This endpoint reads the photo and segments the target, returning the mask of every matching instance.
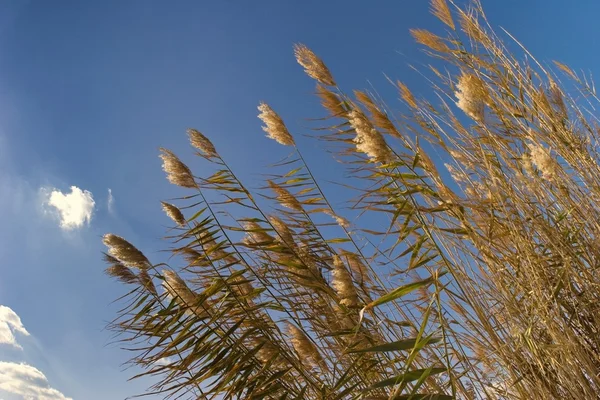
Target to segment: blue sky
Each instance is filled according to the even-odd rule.
[[[159,201],[181,193],[164,181],[156,148],[167,146],[188,159],[192,152],[186,146],[185,129],[192,126],[208,135],[231,166],[252,181],[269,163],[286,155],[277,144],[264,138],[255,108],[262,99],[273,106],[296,134],[308,133],[306,119],[323,115],[313,94],[314,86],[293,59],[292,43],[304,42],[326,61],[340,85],[347,90],[375,86],[394,107],[396,96],[382,74],[405,81],[419,95],[429,91],[424,81],[407,66],[428,62],[407,32],[415,26],[440,32],[443,26],[428,14],[428,3],[422,0],[324,1],[129,1],[3,0],[0,6],[0,306],[0,362],[0,400],[22,399],[25,392],[17,383],[29,376],[28,386],[41,388],[33,398],[102,400],[120,399],[143,391],[148,381],[126,382],[131,373],[120,366],[128,356],[112,344],[104,327],[118,309],[110,303],[125,290],[103,274],[101,235],[109,231],[125,236],[153,257],[161,247],[159,240],[169,222],[160,210]],[[482,1],[493,24],[505,27],[542,60],[558,59],[576,69],[596,72],[599,58],[592,45],[600,33],[596,19],[600,6],[596,1],[520,0]],[[75,204],[81,207],[61,224],[52,205]],[[313,154],[317,144],[309,139],[297,139],[305,154]],[[325,160],[322,156],[310,155],[313,166]],[[329,172],[317,167],[320,176],[326,178]],[[114,198],[109,210],[109,187]]]

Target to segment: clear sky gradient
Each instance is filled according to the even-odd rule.
[[[425,64],[428,59],[410,37],[408,28],[426,28],[440,33],[445,27],[428,13],[427,0],[188,1],[126,0],[84,1],[0,0],[0,303],[21,318],[19,323],[9,311],[0,308],[0,400],[23,399],[10,383],[19,378],[6,368],[24,363],[40,372],[31,384],[56,390],[47,399],[111,400],[140,393],[149,381],[125,382],[134,371],[122,371],[121,363],[129,356],[110,343],[112,334],[103,328],[115,314],[118,306],[110,303],[126,289],[103,275],[101,235],[109,231],[125,236],[153,257],[161,247],[159,240],[169,222],[161,212],[159,201],[182,193],[165,181],[157,154],[158,146],[170,147],[188,161],[191,152],[186,146],[185,128],[194,127],[209,136],[225,159],[245,178],[254,179],[268,163],[287,155],[277,144],[264,138],[257,116],[258,101],[266,101],[281,114],[295,134],[308,133],[306,119],[323,116],[313,95],[314,85],[293,59],[292,44],[302,41],[323,58],[344,90],[377,87],[393,109],[397,97],[383,75],[406,82],[419,95],[429,91],[425,81],[407,66]],[[598,76],[599,2],[592,0],[483,0],[491,23],[506,28],[542,61],[560,60],[576,70],[584,69]],[[50,203],[57,205],[76,201],[80,207],[65,217],[82,222],[79,226],[60,220]],[[316,142],[303,138],[298,140],[305,154],[313,154]],[[317,171],[320,155],[308,157]],[[80,188],[67,198],[72,186]],[[114,198],[109,208],[109,187]],[[319,176],[328,177],[323,168]]]

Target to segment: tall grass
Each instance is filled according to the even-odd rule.
[[[417,28],[410,33],[445,69],[431,67],[428,73],[436,104],[413,94],[405,83],[396,83],[405,111],[391,113],[382,101],[366,91],[343,92],[322,60],[304,45],[295,46],[296,59],[316,84],[316,92],[326,112],[316,136],[333,148],[348,171],[344,187],[356,191],[350,206],[359,217],[350,221],[327,199],[294,139],[294,131],[264,102],[257,107],[267,136],[286,147],[290,155],[273,166],[263,188],[252,193],[229,167],[206,136],[190,128],[190,144],[215,172],[197,177],[175,154],[162,148],[163,167],[169,181],[190,191],[175,204],[161,203],[175,225],[168,233],[170,265],[153,263],[130,243],[116,235],[106,235],[108,273],[131,287],[122,310],[111,326],[135,355],[131,362],[157,378],[151,392],[177,398],[305,399],[591,399],[600,396],[600,272],[600,175],[597,120],[591,111],[597,99],[592,81],[557,62],[555,69],[542,66],[523,48],[514,56],[488,24],[480,4],[475,1],[464,9],[443,0],[431,1],[432,13],[445,24],[446,37]],[[506,33],[513,47],[521,46]]]

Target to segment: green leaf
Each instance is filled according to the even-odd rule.
[[[398,341],[375,346],[368,348],[357,350],[350,351],[347,353],[356,353],[379,352],[386,352],[408,350],[414,348],[419,341],[415,338],[411,338]],[[423,339],[419,345],[423,345],[422,341],[427,341],[424,345],[440,342],[442,339],[438,337],[430,337]]]
[[[207,209],[206,207],[205,207],[201,209],[188,219],[187,222],[191,222],[198,218],[198,217],[204,213]]]
[[[386,303],[397,299],[404,296],[413,291],[422,287],[427,286],[435,282],[436,278],[432,276],[431,277],[399,287],[395,289],[383,296],[373,301],[364,307],[364,311]],[[444,271],[438,274],[438,278],[446,274],[448,271]]]
[[[400,395],[393,398],[395,400],[452,400],[456,399],[453,396],[444,394],[415,394],[411,395]]]
[[[350,239],[346,238],[333,238],[335,239],[330,239],[326,240],[326,243],[332,244],[339,243],[343,243],[350,242]]]
[[[294,175],[301,170],[302,170],[303,166],[302,166],[300,167],[299,167],[289,172],[285,175],[283,176],[286,177],[290,177]]]
[[[447,369],[442,367],[432,368],[420,369],[413,370],[397,376],[392,378],[386,379],[376,383],[369,387],[369,390],[398,384],[402,382],[409,382],[417,380],[425,376],[429,376],[441,373],[447,371]]]

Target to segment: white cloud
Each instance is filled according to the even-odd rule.
[[[0,393],[17,395],[26,400],[72,400],[64,395],[59,391],[51,387],[46,377],[40,370],[26,363],[20,363],[0,361]],[[17,333],[28,336],[30,335],[23,325],[20,318],[11,308],[0,305],[0,344],[6,344],[21,348],[21,347],[16,341],[14,333]]]
[[[113,214],[114,212],[114,197],[110,188],[108,188],[108,197],[107,204],[109,213]]]
[[[59,391],[51,387],[45,375],[35,367],[24,363],[17,363],[0,361],[0,389],[10,394],[19,395],[25,399],[46,400],[72,400],[65,396]]]
[[[167,357],[162,357],[164,358],[161,358],[154,363],[157,365],[164,366],[169,365],[173,363],[173,361],[171,358]]]
[[[14,333],[17,333],[25,336],[29,336],[29,332],[24,327],[19,317],[11,308],[1,305],[0,306],[0,344],[6,344],[20,349],[22,348],[17,342]]]
[[[56,209],[60,218],[60,227],[66,230],[71,230],[75,228],[80,228],[91,220],[94,210],[95,202],[93,198],[92,193],[86,190],[82,190],[75,186],[71,186],[71,192],[64,194],[60,190],[54,189],[48,193],[46,191],[46,204]]]

